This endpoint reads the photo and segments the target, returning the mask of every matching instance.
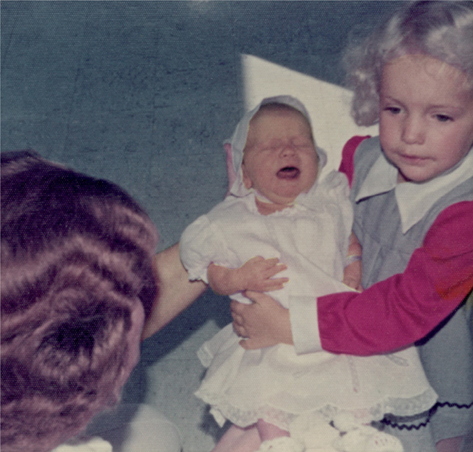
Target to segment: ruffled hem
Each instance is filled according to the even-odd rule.
[[[308,413],[304,412],[287,412],[269,405],[257,407],[238,407],[228,401],[226,397],[220,394],[207,392],[200,389],[194,394],[211,406],[211,412],[218,424],[222,427],[226,420],[242,428],[255,424],[259,418],[284,430],[288,430],[291,423],[301,415]],[[310,413],[319,413],[328,423],[342,413],[351,413],[362,424],[368,424],[374,421],[381,421],[387,413],[399,416],[410,416],[424,412],[435,403],[436,395],[433,390],[429,389],[418,396],[406,400],[388,397],[374,406],[352,410],[348,410],[328,404],[324,406],[313,409]]]

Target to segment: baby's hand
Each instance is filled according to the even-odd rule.
[[[207,273],[209,284],[215,293],[222,295],[230,295],[247,290],[262,292],[277,290],[282,289],[288,278],[271,278],[288,267],[283,264],[279,264],[278,258],[266,259],[260,256],[251,259],[239,268],[229,268],[213,264],[209,266]]]
[[[344,272],[343,279],[343,283],[352,288],[360,292],[364,291],[361,285],[362,275],[362,266],[361,261],[356,261],[345,267]]]
[[[242,266],[236,270],[236,278],[237,284],[241,291],[248,290],[259,292],[267,292],[282,289],[284,285],[289,279],[285,277],[281,278],[271,278],[288,267],[284,264],[280,264],[278,258],[264,259],[260,255],[249,260]]]
[[[343,279],[343,283],[349,287],[359,292],[361,292],[363,291],[363,287],[362,287],[360,282],[357,280],[348,277]]]

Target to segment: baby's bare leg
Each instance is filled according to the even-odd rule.
[[[222,437],[218,443],[212,451],[213,452],[255,452],[260,446],[261,442],[259,434],[256,426],[251,426],[247,428],[242,428],[232,425]]]
[[[272,424],[268,423],[261,419],[258,420],[256,425],[258,430],[261,441],[265,441],[270,440],[281,437],[288,437],[290,436],[289,432],[278,427]]]
[[[454,437],[456,438],[451,438],[445,439],[440,441],[436,444],[437,452],[459,452],[461,448],[463,439],[463,437]]]

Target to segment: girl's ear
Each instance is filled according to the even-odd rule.
[[[246,169],[244,161],[243,160],[241,167],[243,179],[243,183],[245,187],[245,188],[249,190],[253,185],[252,181],[249,176]]]

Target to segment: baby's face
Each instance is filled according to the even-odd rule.
[[[266,111],[254,117],[250,124],[244,155],[242,168],[243,172],[243,181],[246,188],[253,188],[273,203],[281,205],[287,205],[293,202],[300,193],[307,192],[315,182],[318,170],[318,159],[309,124],[303,115],[295,111],[283,111]]]

